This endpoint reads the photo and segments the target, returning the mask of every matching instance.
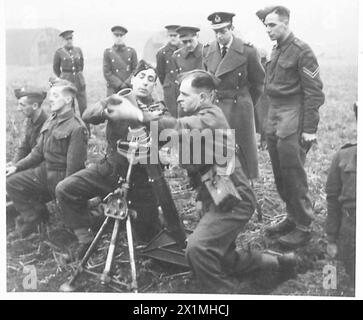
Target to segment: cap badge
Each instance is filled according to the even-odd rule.
[[[221,21],[221,19],[219,15],[216,15],[214,20],[216,24],[217,23],[220,23]]]

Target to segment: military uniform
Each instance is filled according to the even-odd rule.
[[[78,47],[63,47],[58,49],[55,53],[53,63],[53,70],[56,75],[62,79],[68,80],[75,85],[78,91],[77,92],[76,97],[78,104],[80,115],[82,115],[87,106],[86,88],[85,81],[83,74],[84,64],[84,60],[82,50]]]
[[[308,187],[306,173],[304,169],[304,165],[309,146],[301,145],[301,133],[316,133],[319,120],[319,108],[324,102],[324,95],[322,91],[322,84],[319,74],[319,67],[315,55],[309,46],[290,33],[284,42],[274,47],[271,57],[271,61],[267,62],[266,91],[271,103],[268,116],[267,129],[267,142],[277,189],[281,197],[286,204],[289,220],[294,222],[299,230],[305,230],[311,223],[313,211],[311,202],[308,193]]]
[[[335,154],[329,171],[326,185],[327,203],[327,209],[326,232],[329,242],[334,243],[338,243],[338,251],[339,257],[343,260],[347,272],[354,281],[355,277],[355,251],[356,219],[356,180],[357,158],[357,144],[348,144]]]
[[[93,164],[89,167],[74,174],[57,185],[56,194],[63,217],[66,225],[74,230],[90,228],[90,221],[86,205],[88,200],[97,196],[104,197],[117,188],[120,177],[126,177],[128,162],[126,158],[117,152],[117,141],[121,139],[126,141],[129,130],[130,122],[126,121],[107,121],[106,131],[107,148],[105,158],[97,163]],[[130,207],[135,209],[138,213],[138,217],[135,221],[134,226],[138,239],[144,241],[149,241],[160,229],[160,224],[158,218],[158,205],[145,169],[140,164],[133,167],[131,178],[131,188],[128,195]],[[106,121],[102,111],[107,106],[106,99],[88,108],[82,117],[86,122],[96,125]],[[154,102],[150,99],[146,105],[150,105]]]
[[[48,116],[42,109],[41,112],[36,119],[32,119],[28,118],[24,120],[23,127],[23,135],[20,143],[13,160],[13,163],[16,163],[27,156],[35,146],[39,137],[41,129]]]
[[[158,76],[163,87],[164,95],[164,101],[169,111],[173,116],[177,116],[177,95],[178,89],[177,76],[178,72],[174,64],[174,60],[171,58],[174,52],[180,48],[169,43],[160,49],[157,53],[156,57],[157,63],[156,68]]]
[[[131,79],[132,75],[136,68],[138,62],[137,59],[137,55],[135,49],[128,47],[124,45],[115,45],[104,51],[103,62],[103,73],[107,83],[107,96],[111,95],[114,93],[116,93],[122,89],[131,87]]]
[[[258,168],[257,149],[254,116],[254,105],[258,100],[262,93],[265,73],[260,61],[257,51],[253,46],[233,36],[233,40],[223,60],[218,42],[215,41],[205,46],[203,50],[203,65],[205,69],[221,80],[217,88],[216,97],[216,103],[223,111],[228,121],[231,128],[235,130],[236,142],[240,148],[239,157],[243,168],[249,179],[258,178]]]
[[[211,293],[237,293],[240,282],[233,276],[263,267],[261,254],[254,251],[236,251],[235,240],[253,214],[256,202],[254,194],[237,158],[235,162],[235,169],[230,176],[232,181],[241,197],[239,201],[228,210],[222,210],[215,205],[208,191],[201,181],[199,176],[210,169],[212,165],[202,159],[209,159],[208,153],[213,153],[215,162],[215,156],[216,144],[220,141],[214,140],[213,147],[206,150],[205,158],[202,158],[201,164],[194,164],[186,165],[181,162],[181,166],[187,170],[199,192],[197,197],[203,204],[203,216],[192,234],[187,239],[186,256],[196,276],[204,290]],[[170,117],[162,117],[158,119],[158,130],[171,129],[181,132],[185,129],[202,131],[206,129],[229,129],[228,123],[220,108],[211,104],[206,104],[201,106],[193,113],[177,119]],[[144,112],[144,123],[157,119]],[[185,147],[190,147],[182,145],[180,151]],[[206,146],[202,145],[203,151]]]
[[[202,69],[202,52],[203,46],[200,42],[193,52],[188,52],[185,48],[181,48],[174,52],[172,56],[175,66],[175,71],[179,74],[197,69]]]
[[[71,110],[61,115],[53,114],[43,125],[37,145],[33,148],[30,154],[15,164],[17,168],[17,172],[7,178],[6,185],[6,190],[8,195],[13,202],[16,209],[20,212],[24,223],[29,223],[33,222],[47,213],[45,203],[52,199],[55,199],[55,188],[59,181],[83,168],[87,155],[87,143],[88,135],[87,130],[83,122],[78,116],[74,114],[73,110]]]

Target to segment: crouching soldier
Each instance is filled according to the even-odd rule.
[[[177,100],[185,115],[179,119],[169,116],[156,116],[146,111],[142,111],[125,102],[118,106],[112,106],[110,110],[110,117],[115,120],[120,119],[136,120],[145,125],[157,121],[159,131],[166,129],[177,134],[178,138],[185,134],[185,129],[201,132],[210,131],[214,134],[219,130],[223,130],[225,136],[221,139],[206,140],[200,145],[201,149],[197,150],[193,149],[193,160],[196,153],[204,154],[198,163],[188,160],[179,162],[188,172],[199,192],[198,198],[203,202],[203,215],[193,234],[187,239],[186,256],[188,261],[202,287],[203,291],[217,293],[239,293],[240,284],[236,276],[249,271],[266,269],[279,270],[291,270],[295,264],[295,258],[284,254],[280,257],[253,251],[236,251],[235,240],[253,214],[255,207],[255,196],[237,158],[233,154],[234,170],[229,176],[225,170],[223,176],[218,176],[218,170],[227,168],[217,166],[217,149],[225,151],[228,147],[234,150],[234,143],[227,143],[227,139],[233,139],[229,134],[229,125],[222,111],[219,107],[212,104],[213,94],[216,87],[214,78],[206,72],[201,70],[194,70],[185,74],[180,86],[180,94]],[[190,149],[189,141],[187,146],[178,149],[184,154],[179,159],[185,159],[186,151]]]
[[[334,156],[329,172],[326,185],[327,203],[327,209],[326,232],[328,240],[327,252],[334,259],[337,255],[343,261],[347,273],[350,277],[353,287],[355,282],[355,258],[356,214],[356,179],[357,157],[357,144],[346,144]],[[357,103],[354,108],[357,117]]]
[[[9,197],[13,202],[16,209],[21,215],[17,224],[16,230],[9,237],[25,237],[36,231],[40,222],[48,217],[48,214],[45,203],[55,198],[55,188],[59,181],[83,168],[87,155],[87,148],[88,132],[83,122],[74,112],[72,106],[77,90],[71,83],[65,80],[61,80],[54,84],[50,90],[49,95],[50,108],[53,113],[44,124],[40,132],[40,136],[36,145],[28,155],[7,169],[6,191]]]

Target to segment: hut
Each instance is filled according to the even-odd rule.
[[[58,36],[60,32],[59,30],[52,28],[43,28],[39,29],[10,29],[6,30],[6,65],[29,66],[38,66],[48,64],[52,62],[55,50],[61,46],[61,40]]]

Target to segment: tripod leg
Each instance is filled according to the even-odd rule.
[[[112,267],[112,264],[116,247],[118,236],[119,231],[120,221],[119,219],[115,219],[114,226],[110,243],[107,257],[104,270],[102,275],[101,276],[101,283],[104,284],[110,283],[111,279],[109,275]]]
[[[127,217],[126,224],[127,236],[129,252],[131,269],[132,278],[132,282],[131,287],[134,292],[137,293],[138,288],[137,281],[136,269],[134,251],[133,238],[132,234],[131,219],[130,212]]]
[[[102,225],[91,244],[87,250],[78,267],[76,271],[70,280],[62,285],[60,288],[60,291],[67,292],[71,292],[75,290],[76,289],[72,286],[78,277],[83,271],[83,269],[96,247],[96,246],[105,230],[110,218],[108,216],[104,221]]]

